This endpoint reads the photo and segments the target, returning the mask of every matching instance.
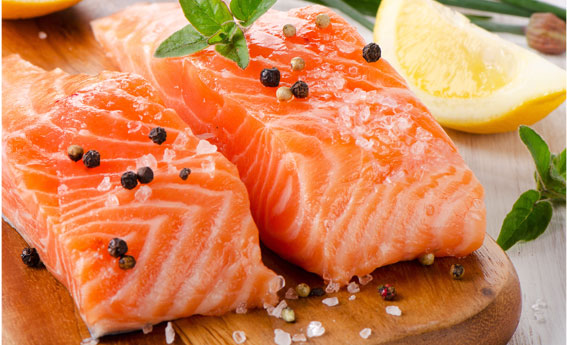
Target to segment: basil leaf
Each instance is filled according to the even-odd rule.
[[[212,36],[222,29],[222,25],[227,22],[234,20],[226,5],[222,0],[179,0],[180,3],[185,16],[194,27],[198,31],[205,36]]]
[[[179,30],[170,36],[164,41],[160,45],[154,53],[154,56],[159,58],[170,57],[176,57],[183,56],[197,52],[207,47],[208,46],[207,39],[194,29],[190,23],[183,28]]]
[[[276,0],[232,0],[230,4],[230,9],[235,17],[241,21],[241,25],[245,27],[249,26],[268,10],[271,7],[276,3]]]
[[[523,193],[515,203],[513,207],[504,220],[502,226],[497,242],[505,251],[519,241],[529,241],[535,239],[545,231],[552,217],[552,205],[547,201],[539,201],[541,196],[539,192],[535,190],[529,190]]]
[[[551,158],[551,154],[547,144],[532,128],[525,126],[520,126],[519,133],[521,139],[527,147],[531,154],[536,165],[537,172],[542,182],[546,188],[550,180],[549,173]]]
[[[225,57],[231,60],[236,62],[238,66],[244,69],[248,66],[249,62],[249,54],[244,34],[240,28],[238,28],[232,38],[231,42],[227,44],[219,44],[215,46],[216,51]]]

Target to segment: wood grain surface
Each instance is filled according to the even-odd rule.
[[[398,286],[402,298],[396,303],[405,313],[399,318],[386,315],[383,310],[386,303],[377,298],[374,285],[365,288],[354,301],[348,301],[346,292],[339,293],[340,306],[330,308],[323,306],[318,298],[289,302],[297,310],[298,322],[292,326],[266,316],[265,311],[256,311],[244,316],[232,314],[222,318],[193,317],[176,322],[176,328],[186,344],[232,343],[230,334],[239,327],[250,336],[247,344],[272,343],[274,328],[279,327],[287,331],[304,330],[307,322],[318,318],[326,325],[327,333],[324,337],[313,339],[309,343],[331,344],[331,339],[337,339],[337,344],[361,342],[366,344],[405,343],[394,336],[384,336],[384,330],[405,332],[406,344],[416,344],[417,338],[408,338],[409,333],[419,334],[437,323],[437,339],[420,338],[426,342],[444,344],[438,339],[452,340],[444,327],[448,321],[457,325],[451,329],[468,329],[471,322],[482,326],[475,329],[482,334],[484,341],[471,337],[468,343],[486,344],[489,335],[500,337],[495,343],[504,344],[515,327],[498,322],[503,317],[513,318],[518,302],[509,303],[507,299],[515,296],[513,272],[492,242],[488,242],[484,253],[465,259],[468,278],[462,282],[453,282],[447,274],[452,259],[439,260],[434,267],[424,268],[414,263],[403,263],[376,270],[374,284],[387,281]],[[23,242],[10,227],[3,224],[3,340],[10,344],[76,344],[88,334],[66,290],[45,271],[27,269],[18,261]],[[19,21],[3,21],[3,56],[14,52],[44,69],[59,68],[71,73],[92,73],[113,68],[96,44],[88,26],[90,20],[110,13],[135,1],[107,1],[85,0],[74,8],[38,19]],[[518,269],[523,289],[523,316],[519,329],[512,340],[511,344],[565,344],[565,242],[564,209],[559,208],[547,233],[535,242],[518,245],[510,251]],[[489,234],[497,236],[502,220],[519,194],[532,186],[533,163],[515,133],[481,136],[448,131],[471,168],[485,186],[487,197]],[[534,127],[549,141],[554,152],[563,147],[565,140],[565,105]],[[165,343],[162,326],[146,337],[140,332],[105,338],[102,343],[115,344]],[[317,285],[322,283],[316,278],[267,254],[266,259],[273,268],[284,271],[289,283],[300,278]],[[536,323],[530,306],[538,298],[544,298],[550,306],[545,310],[546,322]],[[302,1],[280,0],[275,6],[284,9],[304,5]],[[365,343],[358,335],[359,330],[366,327],[373,327],[373,336]],[[360,27],[361,34],[371,41],[371,34]],[[426,299],[417,298],[426,290],[430,293]],[[38,32],[46,32],[47,39],[39,39]],[[433,295],[440,287],[445,293]],[[53,329],[58,338],[50,338]],[[491,280],[491,273],[501,278]],[[418,319],[420,327],[411,323]],[[40,328],[43,332],[27,332]]]

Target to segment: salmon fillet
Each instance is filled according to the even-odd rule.
[[[362,57],[364,42],[356,30],[337,14],[322,6],[311,6],[284,12],[271,10],[256,22],[246,33],[251,59],[245,71],[210,48],[187,57],[159,59],[152,56],[159,44],[172,33],[186,25],[187,21],[177,3],[134,5],[116,14],[91,22],[95,36],[120,70],[142,74],[158,89],[167,105],[175,109],[197,134],[207,134],[237,167],[250,195],[253,216],[260,229],[260,237],[265,244],[284,258],[330,281],[344,285],[354,276],[368,274],[378,267],[430,253],[440,256],[465,256],[482,245],[485,232],[485,209],[483,188],[458,153],[456,147],[424,106],[409,90],[401,76],[383,59],[369,64]],[[285,102],[276,101],[276,88],[263,87],[259,79],[262,69],[276,67],[281,71],[281,86],[290,86],[299,79],[309,85],[309,97]],[[316,27],[314,18],[323,12],[331,17],[331,25],[323,30]],[[306,61],[305,69],[298,72],[291,71],[290,60],[298,55]],[[297,36],[286,38],[282,31],[283,24],[293,24],[297,30]]]
[[[241,306],[250,308],[277,301],[276,292],[281,279],[262,264],[257,228],[250,214],[248,196],[235,167],[209,144],[199,140],[173,110],[165,108],[157,93],[150,84],[139,76],[115,72],[104,72],[96,76],[69,75],[59,70],[47,72],[13,55],[3,59],[3,128],[2,211],[4,216],[38,252],[47,269],[68,289],[93,337],[115,332],[139,329],[147,325],[194,314],[219,315]],[[150,166],[154,172],[154,180],[129,191],[121,186],[121,174],[142,166]],[[79,144],[87,150],[97,150],[101,156],[100,167],[89,168],[68,158],[66,152],[70,144]],[[119,269],[118,259],[111,256],[107,249],[110,240],[116,237],[124,239],[128,246],[128,253],[138,261],[133,269]],[[148,138],[149,131],[158,125],[167,130],[167,140],[158,146]],[[186,181],[179,178],[179,170],[185,167],[192,171]]]

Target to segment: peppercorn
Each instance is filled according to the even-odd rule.
[[[431,253],[420,256],[418,259],[419,261],[422,265],[427,266],[432,265],[434,262],[435,257],[434,254]]]
[[[119,267],[124,270],[130,269],[132,268],[136,265],[136,261],[134,257],[129,255],[124,255],[120,257],[119,262]]]
[[[318,287],[310,290],[309,296],[315,296],[319,297],[325,295],[326,293],[324,289],[320,287]]]
[[[35,248],[34,248],[27,247],[23,249],[21,256],[23,263],[29,267],[38,267],[40,263],[40,258]]]
[[[277,89],[276,96],[278,100],[279,101],[289,101],[292,97],[293,95],[290,88],[288,87],[281,87]]]
[[[137,180],[137,176],[135,172],[131,171],[126,171],[128,172],[123,173],[121,177],[121,183],[124,188],[130,190],[136,187],[138,183]]]
[[[84,151],[82,147],[77,145],[70,145],[67,150],[67,153],[70,159],[76,162],[80,160],[83,157]]]
[[[310,294],[311,290],[309,285],[305,283],[301,283],[297,285],[295,289],[299,297],[308,297]]]
[[[307,84],[303,81],[297,81],[292,85],[291,90],[294,96],[298,98],[305,98],[308,96],[309,92],[309,88]]]
[[[461,280],[464,274],[465,270],[463,266],[459,264],[453,264],[450,269],[451,276],[452,276],[454,280]]]
[[[269,69],[263,69],[261,73],[260,80],[263,85],[267,87],[276,87],[279,85],[280,81],[280,76],[281,78],[280,72],[276,67]]]
[[[88,168],[92,168],[97,167],[100,165],[100,155],[98,151],[94,150],[89,150],[83,157],[83,161],[84,165]]]
[[[291,59],[291,69],[294,71],[300,71],[304,69],[305,67],[305,61],[303,58],[299,57],[295,57]]]
[[[296,321],[295,314],[294,310],[288,307],[286,308],[284,308],[281,313],[281,318],[288,323],[293,323]]]
[[[149,167],[142,167],[137,170],[137,177],[138,181],[142,184],[146,184],[151,182],[153,180],[154,176],[152,169]]]
[[[283,26],[283,30],[284,36],[288,37],[292,37],[296,35],[296,27],[291,24],[287,24]]]
[[[149,134],[149,138],[155,143],[159,145],[166,141],[167,135],[167,134],[164,128],[160,127],[156,127],[151,130]]]
[[[363,57],[366,61],[370,63],[378,61],[381,57],[381,50],[378,44],[374,43],[368,43],[363,49]]]
[[[323,29],[329,26],[330,24],[330,18],[328,14],[319,14],[316,18],[315,23],[318,28],[322,28]]]
[[[128,251],[128,247],[126,242],[123,240],[119,238],[113,238],[109,243],[108,247],[108,251],[110,255],[116,258],[123,256]]]
[[[379,293],[383,299],[389,301],[393,300],[396,296],[396,291],[394,287],[389,284],[379,285],[378,290]]]
[[[191,173],[191,169],[187,168],[182,168],[179,175],[182,180],[187,180],[188,177]]]

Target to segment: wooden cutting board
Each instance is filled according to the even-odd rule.
[[[321,297],[287,301],[296,312],[297,322],[292,325],[268,316],[264,310],[251,311],[245,315],[230,314],[223,317],[193,317],[175,321],[174,325],[178,335],[175,344],[232,344],[232,331],[243,330],[248,336],[247,344],[273,344],[274,328],[280,328],[290,333],[305,333],[307,324],[314,320],[321,321],[327,332],[322,337],[308,339],[310,344],[493,344],[505,344],[511,337],[517,325],[521,309],[520,287],[516,273],[506,254],[487,236],[484,246],[474,254],[464,259],[448,258],[438,259],[432,267],[424,267],[415,262],[400,263],[376,270],[373,274],[374,280],[355,295],[355,300],[349,300],[350,294],[344,290],[336,294],[340,302],[339,306],[327,307],[321,303]],[[46,270],[25,268],[18,255],[26,244],[11,227],[3,222],[2,226],[3,306],[3,344],[77,344],[89,335],[67,291]],[[92,19],[109,14],[136,1],[130,0],[114,1],[86,0],[74,8],[38,19],[18,21],[2,21],[2,56],[14,53],[45,69],[60,68],[70,73],[96,73],[104,69],[113,69],[112,64],[104,56],[93,37],[88,24]],[[305,282],[313,286],[323,286],[321,279],[281,260],[268,250],[264,250],[265,264],[285,277],[288,286],[294,286],[299,282]],[[101,344],[165,344],[164,323],[147,335],[138,332],[102,338]],[[387,282],[395,286],[400,296],[394,302],[385,302],[377,295],[376,286]],[[463,281],[453,281],[448,273],[452,263],[461,263],[466,271]],[[386,314],[385,307],[389,305],[398,305],[403,314],[399,317]],[[357,334],[364,328],[371,328],[373,332],[369,339],[363,339]],[[48,36],[44,39],[40,39],[40,31]]]

